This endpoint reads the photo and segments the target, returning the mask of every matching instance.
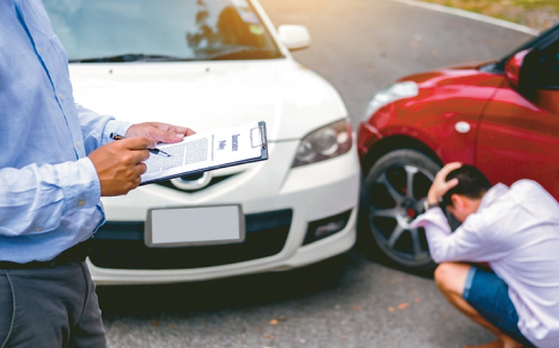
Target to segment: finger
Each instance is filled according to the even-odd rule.
[[[454,178],[445,183],[445,187],[446,191],[447,191],[454,187],[458,185],[459,181],[457,178]]]
[[[178,134],[185,136],[191,135],[196,133],[191,129],[186,127],[176,126],[170,126],[169,131]]]
[[[156,142],[173,143],[180,141],[183,139],[184,135],[182,132],[176,132],[173,130],[165,130],[157,128],[154,128],[150,130],[150,135]]]
[[[154,148],[156,145],[155,141],[146,137],[135,137],[131,138],[127,138],[120,141],[125,147],[126,148],[130,150],[143,150],[151,148]]]
[[[138,164],[131,168],[129,174],[129,175],[126,179],[127,182],[130,187],[130,190],[135,188],[139,186],[141,182],[141,175],[145,173],[147,169],[146,165],[143,163],[138,163]]]
[[[142,162],[135,165],[133,170],[137,177],[139,177],[144,174],[147,170],[147,166],[146,164]]]
[[[185,136],[188,136],[196,134],[196,132],[189,128],[187,128],[185,134],[184,132]]]
[[[444,170],[448,173],[449,173],[454,170],[459,168],[463,165],[462,164],[461,162],[451,162],[444,166],[443,169]]]
[[[140,178],[139,176],[134,179],[130,181],[130,184],[128,188],[126,193],[138,187],[141,183],[141,176]]]
[[[174,131],[184,137],[196,134],[196,132],[189,128],[184,127],[174,126],[174,128],[177,128]]]
[[[127,149],[123,151],[120,155],[120,162],[130,167],[135,166],[149,159],[150,153],[148,149],[142,149],[133,150]]]
[[[144,162],[148,160],[150,157],[151,156],[149,151],[145,150],[135,150],[134,153],[136,157],[136,162],[135,160],[136,165]]]
[[[181,141],[184,137],[195,134],[193,130],[189,128],[177,126],[168,126],[168,129],[160,129],[154,128],[154,139],[159,142],[163,142],[170,143]]]
[[[440,178],[444,180],[449,173],[456,169],[460,168],[463,165],[459,162],[454,162],[446,164],[442,169],[441,169],[437,175]]]
[[[127,135],[130,137],[139,136],[146,137],[153,140],[157,143],[164,142],[169,143],[176,142],[182,140],[184,135],[182,133],[178,134],[175,130],[176,127],[165,123],[150,122],[134,125],[128,129]]]
[[[144,123],[134,124],[127,130],[126,135],[128,138],[143,136],[154,140],[157,142],[163,142],[172,143],[180,141],[186,136],[194,134],[196,133],[189,128],[171,125],[166,123],[154,122],[146,122]]]

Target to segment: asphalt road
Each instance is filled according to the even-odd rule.
[[[363,118],[366,104],[376,92],[399,77],[441,67],[488,61],[505,55],[531,37],[519,32],[493,25],[412,6],[389,0],[304,0],[260,0],[263,6],[276,26],[283,24],[301,24],[307,26],[312,36],[312,47],[293,53],[297,60],[326,78],[338,89],[347,105],[350,117],[355,125]]]
[[[309,267],[288,272],[256,275],[198,283],[150,286],[101,287],[98,290],[110,347],[263,347],[382,347],[451,348],[483,343],[493,339],[492,335],[463,317],[442,298],[431,279],[419,277],[388,268],[369,259],[360,251],[354,250],[343,255]],[[311,48],[294,53],[297,60],[325,77],[339,90],[346,103],[353,123],[357,125],[369,100],[374,93],[400,76],[442,66],[489,60],[504,55],[528,39],[528,35],[496,26],[387,0],[260,0],[275,24],[302,24],[308,27],[314,40]]]

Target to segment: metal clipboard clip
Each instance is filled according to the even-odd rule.
[[[259,125],[258,127],[255,127],[250,130],[251,147],[254,148],[260,147],[264,149],[266,148],[265,134],[262,129],[263,125]]]

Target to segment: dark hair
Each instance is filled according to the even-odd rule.
[[[462,195],[472,199],[480,199],[491,188],[491,184],[484,174],[475,167],[470,165],[462,165],[461,167],[450,172],[445,179],[446,181],[450,181],[451,179],[458,178],[459,182],[456,186],[450,189],[442,198],[442,202],[443,206],[447,206],[452,205],[451,195],[456,194]]]

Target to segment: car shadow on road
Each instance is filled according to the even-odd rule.
[[[311,296],[343,286],[347,286],[347,274],[354,268],[364,261],[356,252],[351,251],[321,262],[301,268],[282,272],[273,272],[207,281],[169,284],[149,285],[98,286],[97,292],[104,317],[108,319],[131,315],[148,315],[166,312],[190,312],[220,309],[259,304],[266,304]]]

